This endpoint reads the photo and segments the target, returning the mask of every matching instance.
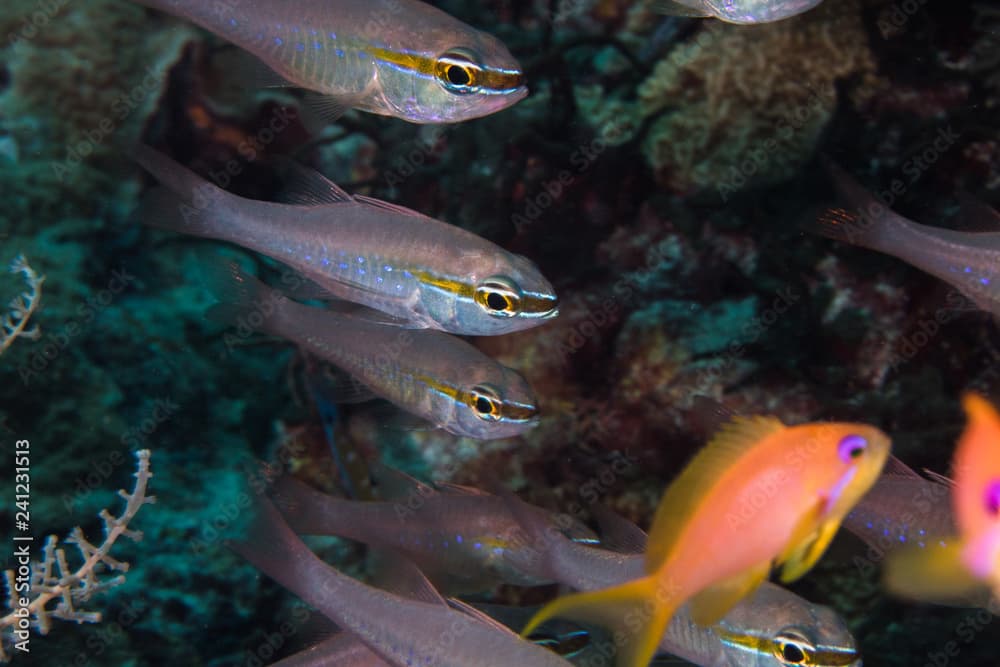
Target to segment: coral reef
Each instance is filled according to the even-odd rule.
[[[851,79],[849,99],[856,106],[865,104],[878,86],[875,61],[863,23],[860,0],[825,3],[815,10],[784,21],[747,28],[712,21],[687,43],[680,45],[656,64],[651,76],[638,88],[638,113],[641,118],[656,116],[643,143],[643,153],[662,184],[677,191],[686,192],[712,189],[726,199],[747,188],[771,185],[792,177],[813,155],[820,137],[838,105],[838,81]]]
[[[23,255],[19,255],[12,261],[9,272],[22,275],[28,290],[12,298],[8,305],[9,311],[0,318],[0,355],[18,338],[35,340],[41,335],[41,331],[37,324],[29,322],[32,316],[39,307],[42,294],[42,285],[45,279],[45,275],[40,275],[32,269]]]

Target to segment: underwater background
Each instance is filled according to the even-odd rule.
[[[156,496],[128,525],[144,538],[116,542],[112,556],[130,564],[124,582],[87,602],[101,623],[59,621],[13,662],[43,665],[262,665],[293,652],[310,641],[303,604],[224,545],[241,512],[237,499],[261,460],[279,464],[320,489],[336,491],[340,477],[329,443],[363,461],[379,461],[421,478],[483,488],[500,483],[532,503],[589,519],[587,504],[598,501],[647,528],[664,487],[708,438],[694,398],[704,395],[740,414],[773,414],[789,424],[830,418],[872,423],[893,437],[893,453],[914,468],[945,472],[964,421],[958,399],[965,389],[1000,396],[1000,338],[992,316],[968,307],[947,284],[892,257],[809,233],[809,222],[835,198],[822,155],[845,168],[904,216],[932,226],[961,227],[960,194],[1000,206],[1000,9],[992,2],[832,0],[791,19],[752,27],[664,15],[628,0],[509,0],[431,3],[500,38],[524,66],[531,95],[508,109],[463,123],[425,126],[354,111],[323,129],[300,121],[297,91],[244,87],[226,75],[227,42],[183,21],[123,0],[5,0],[0,10],[0,267],[22,256],[32,270],[0,273],[0,302],[29,291],[32,329],[3,347],[0,362],[1,531],[6,569],[13,566],[15,442],[31,441],[31,529],[37,555],[45,535],[67,536],[77,526],[99,545],[103,508],[120,513],[119,489],[133,489],[136,450],[151,450],[149,493]],[[280,187],[270,156],[286,155],[317,169],[346,190],[397,203],[462,227],[532,260],[560,294],[560,316],[526,332],[468,340],[525,376],[539,397],[540,425],[517,438],[483,442],[399,423],[381,410],[346,404],[324,420],[302,375],[306,363],[289,342],[261,336],[226,339],[227,328],[204,317],[213,300],[198,283],[205,262],[239,260],[274,276],[274,263],[231,245],[150,229],[133,214],[150,179],[127,155],[140,140],[242,196],[268,201]],[[1000,624],[989,611],[905,603],[879,588],[880,554],[843,530],[824,559],[791,590],[844,616],[868,665],[1000,665]],[[325,560],[354,575],[366,569],[363,546],[325,537],[309,543]],[[534,605],[550,600],[556,589],[503,586],[480,599]]]

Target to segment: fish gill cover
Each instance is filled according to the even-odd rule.
[[[515,537],[548,529],[499,501],[503,487],[552,514],[576,554],[595,534],[621,550],[595,502],[648,529],[665,490],[729,415],[772,415],[788,425],[827,421],[869,423],[892,437],[893,454],[915,470],[946,474],[966,422],[959,398],[973,389],[995,405],[1000,394],[1000,336],[991,316],[1000,188],[1000,14],[992,2],[936,3],[905,0],[832,0],[774,23],[729,24],[690,4],[621,0],[522,0],[418,3],[414,0],[211,3],[211,16],[193,17],[194,2],[6,0],[0,10],[0,444],[4,461],[0,500],[10,609],[3,612],[4,651],[17,663],[47,665],[264,665],[330,637],[332,626],[226,546],[283,527],[252,523],[262,488],[294,529],[298,510],[282,497],[280,475],[359,503],[379,498],[393,509],[364,528],[398,540],[441,593],[535,609],[559,591],[524,583],[590,580],[593,571],[559,572]],[[845,664],[860,654],[869,665],[995,665],[1000,651],[995,601],[982,596],[957,607],[919,605],[889,595],[879,579],[899,544],[933,546],[925,531],[951,503],[951,485],[906,477],[905,494],[875,495],[844,523],[864,540],[839,534],[813,570],[790,586],[791,606],[753,595],[707,632],[681,613],[672,652],[703,665],[760,658],[764,664]],[[56,576],[84,567],[62,535],[110,547],[81,608],[40,626],[28,619],[30,654],[14,647],[25,604],[48,593],[19,587],[48,562]],[[408,327],[374,287],[405,272],[424,323],[464,306],[503,319],[534,303],[550,317],[498,320],[510,334],[461,338]],[[340,571],[432,603],[419,576],[387,576],[373,545],[325,536],[308,538],[309,548]],[[121,490],[136,489],[135,454],[152,451],[148,492],[159,499],[127,521],[144,539],[103,542]],[[610,664],[606,630],[571,625],[534,640],[581,664]],[[454,243],[409,241],[386,222],[405,216],[394,204],[477,237],[476,251],[448,254]],[[139,144],[174,160],[197,180],[185,198],[145,173],[133,159]],[[152,228],[164,215],[191,224],[221,211],[241,224],[226,242]],[[732,515],[717,517],[720,535],[788,495],[767,484]],[[319,326],[345,317],[388,328],[378,343]],[[515,438],[463,438],[458,418],[489,427],[516,422]],[[325,261],[353,272],[334,301],[317,276]],[[347,660],[379,660],[352,637],[335,635],[330,649]],[[337,72],[336,87],[271,85],[298,73]],[[329,221],[329,235],[302,245],[281,234],[311,221]],[[256,276],[282,295],[241,303],[241,276]],[[298,300],[326,335],[299,347],[312,329],[277,305]],[[545,277],[541,288],[513,284],[502,264]],[[490,611],[519,632],[532,614]],[[343,188],[336,191],[290,168],[289,159]],[[265,253],[254,245],[261,230],[286,242]],[[244,51],[258,36],[271,44],[257,63]],[[342,247],[347,209],[361,221]],[[58,535],[68,570],[44,545]],[[431,487],[386,471],[384,465],[433,482]],[[343,373],[349,341],[355,376]],[[481,664],[507,664],[486,650]]]

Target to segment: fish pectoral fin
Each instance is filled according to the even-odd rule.
[[[651,6],[652,10],[658,13],[676,16],[699,18],[702,17],[712,17],[711,13],[704,9],[699,9],[674,0],[654,0]]]
[[[306,129],[312,130],[321,129],[326,125],[334,123],[348,111],[359,106],[363,99],[362,94],[342,95],[336,95],[324,94],[310,91],[304,95],[303,100],[305,114],[303,119]]]
[[[318,171],[304,166],[292,159],[279,156],[275,156],[269,159],[275,164],[284,180],[284,186],[277,196],[278,202],[296,205],[310,205],[341,204],[354,201],[351,196],[332,181]]]
[[[768,561],[753,567],[746,571],[717,583],[703,590],[693,597],[690,602],[691,616],[695,623],[704,626],[712,625],[722,618],[734,605],[752,593],[760,586],[770,573],[770,562]]]
[[[925,601],[948,604],[962,603],[969,599],[985,593],[987,586],[969,572],[962,562],[962,552],[965,544],[956,537],[945,539],[945,546],[933,545],[926,547],[910,547],[902,549],[889,555],[883,575],[883,583],[887,590],[899,596]]]
[[[683,600],[677,595],[660,589],[666,584],[658,575],[650,575],[615,587],[589,592],[573,594],[559,598],[546,605],[535,614],[521,633],[521,637],[527,637],[544,622],[554,617],[563,617],[580,622],[597,624],[610,628],[615,639],[617,656],[616,667],[646,667],[652,658],[671,618]]]
[[[824,502],[820,502],[802,518],[794,531],[786,549],[778,561],[782,566],[780,578],[783,583],[788,583],[796,580],[810,570],[826,550],[839,528],[841,522],[841,518],[833,518],[820,522],[817,529],[816,525]]]
[[[298,85],[290,81],[254,55],[246,51],[234,47],[221,50],[215,58],[215,65],[219,71],[225,72],[227,77],[241,87],[250,88],[281,88],[298,87]]]

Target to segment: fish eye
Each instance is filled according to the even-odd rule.
[[[467,398],[467,402],[479,418],[485,421],[498,421],[501,417],[501,413],[502,403],[498,392],[493,388],[487,385],[477,385],[470,390]]]
[[[810,657],[815,648],[803,638],[796,635],[788,634],[779,634],[776,638],[774,646],[774,656],[785,665],[800,665],[811,664]]]
[[[479,83],[479,76],[482,70],[470,53],[460,50],[456,50],[446,53],[438,58],[435,65],[437,78],[447,90],[457,93],[471,93],[478,89]]]
[[[476,289],[474,296],[474,300],[491,315],[498,317],[512,317],[520,311],[522,292],[514,282],[503,276],[494,276],[483,281]]]
[[[852,434],[841,439],[838,445],[838,454],[841,460],[845,463],[849,463],[851,460],[856,459],[863,454],[869,444],[863,436]]]
[[[1000,516],[1000,478],[992,480],[987,486],[984,498],[985,507],[989,515],[995,517]]]

